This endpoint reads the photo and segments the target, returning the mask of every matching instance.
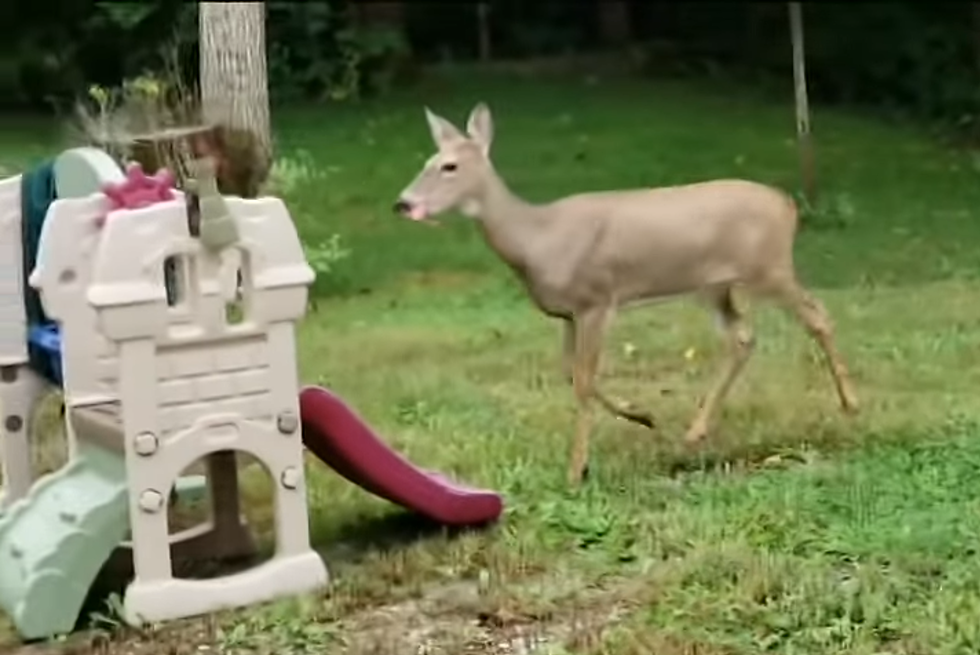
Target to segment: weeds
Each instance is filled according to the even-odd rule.
[[[602,417],[597,423],[591,480],[579,494],[569,494],[563,476],[575,402],[560,372],[556,327],[537,313],[469,221],[449,219],[435,231],[392,217],[389,204],[432,146],[420,111],[423,103],[461,114],[478,98],[489,98],[498,118],[494,161],[510,184],[541,201],[576,191],[640,184],[669,184],[734,174],[794,189],[796,167],[790,107],[673,83],[565,82],[471,76],[351,110],[281,110],[277,136],[283,158],[273,166],[273,188],[287,200],[314,267],[337,282],[299,329],[301,376],[340,392],[395,447],[420,466],[505,493],[508,514],[494,530],[453,534],[421,525],[312,462],[307,474],[311,532],[334,576],[330,593],[160,627],[152,638],[118,632],[104,650],[115,655],[169,652],[398,654],[747,655],[762,652],[815,655],[956,655],[978,650],[976,547],[980,526],[975,479],[980,465],[976,294],[973,247],[980,234],[980,191],[969,154],[945,151],[918,133],[831,112],[820,115],[820,169],[827,190],[814,208],[801,203],[804,226],[796,250],[801,276],[829,308],[864,404],[853,420],[839,416],[825,367],[805,334],[780,312],[753,311],[758,345],[752,365],[732,395],[719,430],[698,451],[682,447],[679,439],[723,348],[702,308],[686,301],[625,314],[611,337],[602,378],[612,394],[644,400],[658,417],[657,433]],[[248,493],[254,527],[267,539],[275,520],[268,499]]]

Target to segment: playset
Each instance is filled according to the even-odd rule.
[[[134,575],[123,596],[124,619],[134,625],[192,616],[319,589],[329,581],[326,565],[310,544],[304,470],[304,447],[349,480],[379,496],[447,525],[476,525],[498,519],[503,505],[496,493],[457,486],[438,475],[421,471],[390,450],[340,398],[323,388],[299,389],[294,328],[306,311],[308,288],[314,277],[284,202],[272,197],[249,200],[218,195],[208,160],[197,161],[195,183],[182,193],[166,171],[148,177],[136,165],[124,172],[106,153],[89,147],[64,151],[55,161],[0,183],[0,447],[4,492],[0,517],[0,604],[25,640],[71,632],[93,581],[111,555],[131,557]],[[177,558],[222,558],[251,554],[255,545],[239,506],[235,451],[251,454],[275,480],[275,552],[271,559],[247,571],[207,580],[175,578],[172,563]],[[60,388],[64,401],[69,463],[36,481],[31,471],[29,421],[39,397],[50,387]],[[172,496],[206,489],[213,507],[210,522],[170,535],[167,509]],[[230,321],[225,308],[232,292],[242,297],[241,320]],[[179,478],[182,471],[203,458],[208,474],[201,478]]]

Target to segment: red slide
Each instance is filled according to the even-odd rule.
[[[494,492],[469,488],[455,484],[438,474],[417,468],[387,446],[343,400],[325,388],[312,386],[302,389],[299,399],[304,445],[322,461],[351,482],[378,496],[445,525],[466,526],[489,523],[500,517],[503,506],[501,497]]]

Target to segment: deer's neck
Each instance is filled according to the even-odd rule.
[[[522,275],[526,270],[535,245],[543,228],[544,216],[540,207],[527,202],[512,192],[491,167],[487,181],[481,194],[463,207],[464,213],[477,219],[484,237],[493,250],[508,264]]]

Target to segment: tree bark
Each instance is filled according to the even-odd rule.
[[[202,111],[205,122],[219,127],[220,138],[216,148],[219,152],[218,177],[222,192],[249,197],[257,195],[269,172],[272,160],[272,145],[267,71],[264,2],[200,2],[199,8],[200,52],[200,79]]]
[[[479,41],[479,57],[481,62],[489,62],[492,56],[491,47],[490,10],[491,12],[490,2],[484,1],[477,4],[478,33]]]
[[[354,0],[352,8],[354,12],[354,19],[357,24],[364,27],[387,27],[401,31],[404,27],[405,17],[405,10],[403,2],[374,2],[363,0]]]
[[[972,23],[974,52],[974,59],[976,67],[976,71],[980,73],[980,2],[971,2]]]
[[[793,58],[797,134],[803,190],[806,199],[811,203],[816,201],[816,185],[813,147],[810,130],[810,116],[805,69],[805,56],[802,8],[800,2],[788,2]]]
[[[600,38],[605,46],[623,46],[628,44],[632,36],[630,21],[629,1],[624,0],[604,0],[598,5]]]

